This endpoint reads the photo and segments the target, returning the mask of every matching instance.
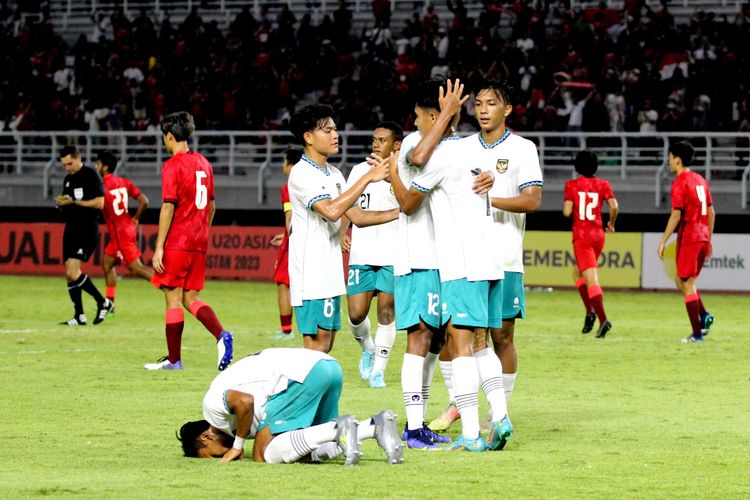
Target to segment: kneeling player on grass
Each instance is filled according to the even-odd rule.
[[[563,216],[573,218],[573,244],[577,267],[572,273],[586,310],[586,315],[582,333],[588,333],[592,330],[595,320],[599,319],[600,326],[596,334],[596,338],[604,338],[612,326],[605,313],[603,303],[603,293],[598,281],[598,259],[602,252],[605,240],[601,214],[602,201],[606,199],[609,209],[609,219],[605,232],[615,233],[614,226],[618,211],[618,205],[608,181],[594,177],[598,167],[598,160],[593,152],[585,150],[578,153],[574,163],[576,172],[582,177],[567,181],[564,190]]]
[[[254,461],[272,463],[291,463],[303,460],[318,462],[345,454],[345,465],[357,465],[361,455],[359,443],[365,439],[374,438],[386,453],[388,462],[393,464],[403,462],[403,448],[396,430],[395,413],[385,410],[360,423],[351,415],[339,416],[338,405],[342,387],[342,371],[337,361],[325,353],[306,349],[273,348],[264,350],[239,360],[215,378],[203,400],[204,420],[185,423],[179,431],[185,457],[220,458],[222,463],[243,458],[245,438],[254,438],[252,456]]]
[[[657,251],[659,258],[663,259],[667,241],[674,231],[678,231],[677,243],[675,283],[682,293],[693,333],[682,340],[683,343],[703,342],[703,336],[707,334],[715,318],[705,308],[697,290],[696,281],[705,262],[712,254],[711,238],[713,233],[715,218],[711,195],[707,182],[703,177],[689,169],[694,157],[694,150],[690,142],[684,141],[672,145],[669,150],[668,160],[670,168],[677,176],[673,182],[671,191],[672,203],[672,212]]]
[[[103,151],[98,154],[95,164],[95,169],[102,177],[104,188],[104,203],[103,212],[110,240],[105,248],[102,265],[105,276],[106,290],[106,297],[114,304],[117,281],[116,265],[120,256],[132,274],[143,279],[150,281],[153,275],[153,270],[144,266],[141,260],[141,253],[136,241],[136,227],[143,212],[149,203],[148,198],[128,179],[114,174],[118,161],[114,154],[109,151]],[[138,200],[138,207],[131,218],[128,211],[128,198]],[[114,313],[114,306],[110,310],[110,314]]]

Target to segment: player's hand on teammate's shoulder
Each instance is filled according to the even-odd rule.
[[[242,460],[244,454],[244,450],[231,447],[219,461],[221,463],[225,463],[230,462],[236,460]]]
[[[389,176],[389,163],[393,153],[390,154],[386,159],[373,152],[366,160],[371,167],[369,173],[373,182],[383,180],[387,180]]]
[[[495,177],[493,171],[482,171],[474,177],[474,181],[472,189],[475,193],[479,195],[484,195],[488,193],[491,189],[494,184]]]

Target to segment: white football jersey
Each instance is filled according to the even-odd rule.
[[[479,171],[466,151],[464,139],[454,136],[442,140],[431,156],[426,169],[413,179],[412,187],[424,192],[430,192],[429,200],[434,223],[440,277],[442,282],[465,278],[471,281],[485,281],[503,279],[503,261],[496,250],[501,245],[494,227],[488,197],[475,194],[472,189],[475,177]]]
[[[317,362],[321,360],[332,360],[332,357],[322,352],[305,349],[285,348],[269,348],[236,361],[214,379],[203,400],[203,414],[206,421],[230,436],[235,435],[236,419],[234,414],[230,412],[225,403],[226,391],[233,390],[253,395],[254,401],[254,413],[249,438],[255,437],[258,425],[265,417],[265,406],[269,397],[285,390],[290,380],[302,383]]]
[[[414,269],[438,269],[438,265],[433,220],[428,196],[420,207],[411,216],[401,213],[399,217],[398,248],[394,265],[394,275],[399,276],[409,274]],[[410,166],[406,158],[409,152],[416,147],[421,139],[421,134],[414,132],[405,137],[402,142],[398,160],[399,176],[408,190],[411,185],[413,178],[431,167],[429,162],[421,168]]]
[[[293,306],[302,306],[303,300],[326,299],[342,295],[346,293],[340,244],[340,221],[331,222],[313,210],[313,204],[324,199],[336,199],[344,190],[345,180],[339,169],[327,164],[324,170],[303,154],[302,158],[292,169],[288,181],[289,193],[292,206],[292,219],[289,243],[289,270],[291,302]]]
[[[398,242],[398,221],[394,220],[389,223],[361,228],[352,224],[352,236],[349,265],[393,266]],[[384,180],[369,184],[357,202],[363,210],[383,211],[398,208],[398,203],[393,193],[391,183]],[[346,189],[348,189],[369,171],[371,167],[366,161],[353,167],[347,181]]]
[[[491,145],[486,143],[478,133],[464,139],[468,149],[468,154],[481,170],[495,172],[495,181],[489,196],[506,198],[518,196],[523,189],[532,186],[543,186],[543,179],[536,145],[532,142],[508,131],[506,135]],[[492,208],[492,214],[501,237],[505,271],[523,273],[523,242],[525,227],[526,213],[514,213]]]

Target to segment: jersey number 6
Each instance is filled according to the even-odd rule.
[[[207,173],[202,171],[195,171],[196,179],[196,191],[195,204],[197,209],[201,210],[205,208],[207,204],[208,200],[207,191],[207,187],[203,184],[203,180],[207,177]]]

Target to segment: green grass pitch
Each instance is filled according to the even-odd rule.
[[[750,378],[748,367],[750,310],[747,296],[704,294],[704,301],[717,320],[704,345],[681,345],[678,341],[689,332],[683,304],[677,293],[605,292],[605,305],[615,327],[603,341],[581,333],[582,307],[575,291],[529,292],[528,319],[518,323],[519,374],[510,409],[516,432],[504,451],[477,454],[407,452],[404,464],[390,467],[373,442],[364,443],[364,458],[357,468],[344,468],[339,461],[324,464],[262,465],[248,460],[227,464],[182,458],[174,432],[185,420],[200,418],[202,396],[216,373],[214,344],[209,334],[187,313],[184,337],[184,372],[146,372],[142,366],[165,354],[162,294],[143,281],[124,279],[118,287],[117,314],[98,326],[72,328],[55,325],[72,314],[63,278],[0,277],[0,382],[2,390],[0,417],[6,434],[0,446],[0,497],[19,498],[50,495],[98,498],[419,498],[747,498],[750,494]],[[209,281],[203,296],[235,336],[236,356],[272,346],[289,346],[291,342],[270,340],[279,327],[273,284]],[[387,389],[367,389],[357,373],[359,350],[348,329],[341,330],[332,354],[339,360],[346,376],[340,411],[365,417],[387,407],[395,410],[404,423],[399,371],[406,338],[400,333],[386,375]],[[434,417],[445,403],[446,391],[437,369],[428,418]],[[93,318],[94,304],[87,298],[89,318]]]

